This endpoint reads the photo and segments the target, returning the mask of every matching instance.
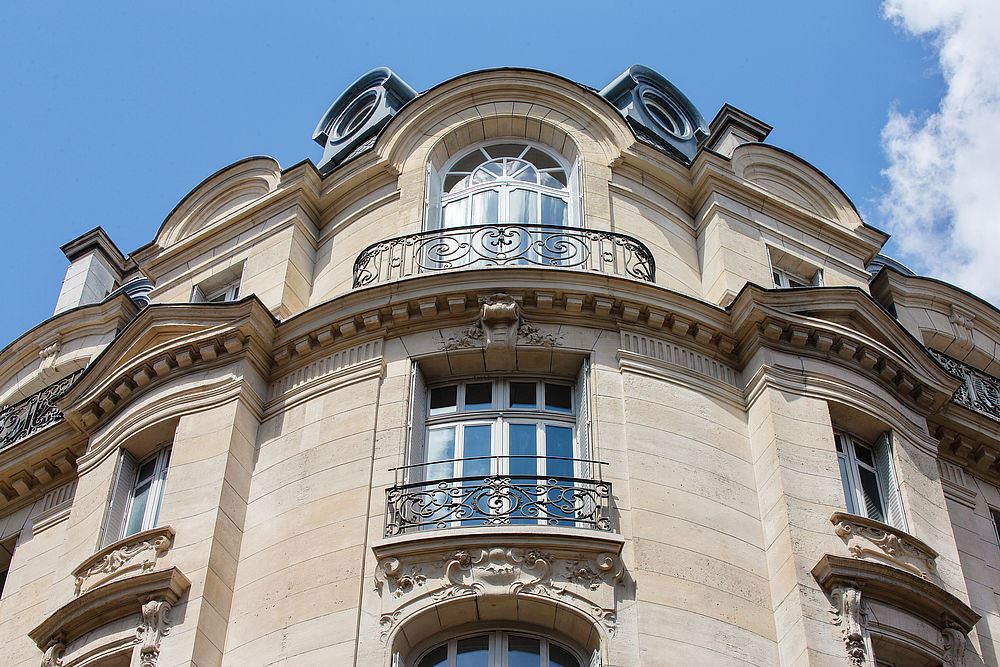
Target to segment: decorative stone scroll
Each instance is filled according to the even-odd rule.
[[[61,667],[63,664],[62,656],[65,650],[65,644],[61,641],[55,641],[49,645],[43,654],[41,662],[41,667]]]
[[[865,634],[865,615],[862,607],[861,592],[857,588],[848,586],[840,586],[833,590],[831,596],[834,605],[833,612],[834,624],[840,626],[842,636],[850,663],[854,667],[864,667],[866,663],[867,645]]]
[[[965,635],[960,628],[950,625],[942,629],[943,657],[943,661],[944,667],[965,667],[965,657],[967,640]]]
[[[141,532],[106,547],[84,562],[73,571],[76,584],[75,595],[78,596],[99,586],[132,573],[138,574],[150,571],[155,567],[157,562],[172,546],[175,531],[169,525]]]
[[[139,644],[139,660],[138,667],[156,667],[162,638],[169,633],[170,620],[168,616],[171,606],[168,602],[160,600],[151,600],[144,603],[141,608],[142,620],[136,631],[137,640]]]
[[[384,643],[401,619],[429,606],[467,597],[496,597],[545,599],[570,605],[603,626],[612,635],[616,626],[616,599],[625,575],[622,561],[616,553],[573,550],[563,548],[522,548],[496,544],[489,546],[426,551],[410,556],[380,558],[374,585],[382,600],[381,639]]]
[[[937,552],[920,540],[890,526],[868,518],[836,511],[831,517],[837,535],[845,541],[849,551],[855,558],[862,559],[872,558],[904,569],[925,579],[936,573],[936,562]]]

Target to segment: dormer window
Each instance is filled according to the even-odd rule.
[[[445,166],[441,180],[440,217],[431,212],[430,226],[448,228],[489,224],[569,225],[571,202],[571,170],[560,157],[535,144],[511,141],[488,143],[469,150]]]
[[[221,303],[235,301],[240,297],[240,288],[244,264],[240,264],[226,268],[213,276],[195,285],[192,291],[191,301],[197,303]]]

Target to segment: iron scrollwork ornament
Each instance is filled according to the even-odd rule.
[[[84,370],[80,370],[46,387],[16,404],[6,406],[0,409],[0,451],[62,420],[64,414],[55,406],[55,401],[64,395]]]
[[[639,240],[615,232],[551,225],[519,224],[512,223],[460,227],[422,232],[378,242],[368,247],[357,257],[354,268],[354,288],[366,287],[429,272],[467,269],[520,266],[576,269],[652,282],[655,278],[655,263],[649,248]]]

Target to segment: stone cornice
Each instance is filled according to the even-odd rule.
[[[700,210],[714,193],[720,193],[730,197],[754,210],[760,210],[767,213],[769,208],[774,212],[773,216],[784,221],[792,220],[812,233],[836,246],[849,249],[867,263],[877,254],[888,237],[884,233],[862,224],[854,229],[845,228],[842,223],[825,218],[798,205],[783,199],[753,183],[737,176],[733,171],[732,160],[712,151],[700,151],[692,166],[692,177],[695,193],[693,197],[696,210]]]
[[[478,298],[504,291],[519,301],[530,321],[596,326],[617,330],[620,323],[647,328],[667,336],[700,353],[732,364],[735,342],[726,332],[730,329],[728,313],[710,304],[648,283],[570,270],[514,268],[431,273],[367,289],[354,290],[281,323],[274,344],[275,363],[283,374],[312,362],[327,351],[355,344],[379,335],[393,336],[468,323],[478,315]]]
[[[66,645],[87,633],[117,619],[140,613],[142,605],[149,600],[158,600],[173,605],[190,585],[189,581],[175,566],[111,582],[93,589],[75,598],[52,613],[40,624],[27,634],[43,652],[56,644]]]
[[[0,384],[7,378],[22,371],[26,367],[37,360],[44,346],[50,341],[58,339],[62,346],[77,339],[98,334],[109,334],[122,329],[135,317],[140,309],[123,293],[104,301],[71,309],[58,314],[24,333],[0,351]]]
[[[979,620],[980,616],[964,602],[931,581],[893,566],[855,558],[825,554],[812,569],[812,574],[824,590],[830,593],[837,587],[847,587],[859,589],[863,597],[878,600],[919,616],[942,630],[952,624],[956,625],[963,634],[967,634]]]
[[[732,304],[733,326],[740,344],[740,358],[744,364],[761,347],[784,350],[793,354],[821,358],[866,375],[924,414],[936,412],[949,400],[960,382],[949,374],[894,320],[859,290],[852,288],[817,288],[775,292],[750,285],[742,290]],[[820,317],[826,314],[834,317],[846,313],[859,320],[862,326],[854,328]],[[880,332],[882,339],[876,339],[862,332],[862,328]]]
[[[300,184],[285,186],[284,181],[281,187],[246,206],[196,232],[190,236],[166,248],[154,244],[143,250],[135,259],[143,273],[161,288],[159,279],[163,276],[204,254],[223,245],[229,240],[238,238],[251,228],[286,210],[297,207],[302,210],[309,221],[315,223],[319,219],[318,196],[312,189]],[[304,225],[303,221],[297,216],[288,222],[267,231],[267,236],[276,233],[289,224]],[[308,229],[307,238],[314,242],[318,234],[317,228]]]
[[[74,386],[58,403],[69,421],[88,433],[109,416],[149,388],[169,377],[176,377],[237,358],[247,358],[267,376],[270,364],[270,353],[275,321],[255,296],[228,304],[161,304],[148,307],[94,360]]]

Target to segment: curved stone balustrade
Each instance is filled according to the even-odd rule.
[[[905,532],[883,523],[864,517],[843,512],[836,512],[830,517],[837,535],[844,539],[850,553],[859,559],[874,559],[901,568],[925,579],[936,573],[935,560],[939,554],[927,544]]]
[[[154,569],[157,563],[173,544],[175,532],[171,526],[163,526],[137,533],[105,547],[79,565],[72,573],[75,579],[75,595],[79,596],[111,581],[132,575],[148,572]]]
[[[434,230],[393,238],[370,245],[357,257],[354,267],[354,288],[366,287],[390,282],[428,272],[498,267],[537,267],[575,269],[651,282],[655,281],[655,261],[648,247],[637,239],[613,232],[561,226],[505,223]]]

